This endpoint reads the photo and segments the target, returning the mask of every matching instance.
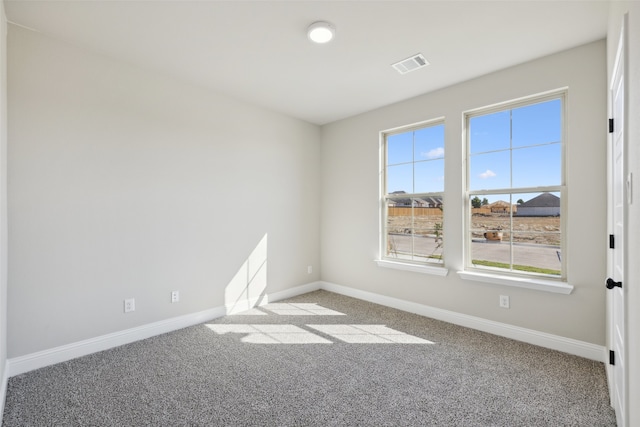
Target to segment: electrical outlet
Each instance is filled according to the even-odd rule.
[[[307,270],[308,272],[308,274],[312,274],[313,270],[312,266],[310,265],[309,265]]]
[[[500,307],[505,308],[510,308],[510,301],[509,296],[504,295],[500,295],[499,303]]]
[[[179,302],[179,291],[172,291],[171,294],[171,302],[174,303]]]
[[[124,311],[125,313],[135,311],[135,299],[131,298],[132,299],[125,299],[124,302]]]

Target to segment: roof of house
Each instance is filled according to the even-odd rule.
[[[546,192],[518,206],[521,207],[560,207],[560,198],[553,194]]]
[[[425,198],[420,198],[425,201],[431,205],[435,205],[435,206],[443,204],[442,203],[442,198],[438,197],[423,197]]]

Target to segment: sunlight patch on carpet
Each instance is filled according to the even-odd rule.
[[[323,307],[315,303],[272,303],[260,307],[278,315],[292,315],[299,316],[303,315],[306,316],[310,315],[335,316],[342,316],[346,314]]]
[[[206,324],[207,328],[220,335],[231,334],[242,335],[240,342],[255,344],[330,344],[334,342],[295,325],[285,324]],[[362,325],[354,324],[348,325],[331,324],[327,325],[304,325],[307,327],[342,342],[357,344],[434,344],[433,342],[398,331],[383,325]]]
[[[206,326],[213,331],[221,335],[228,334],[239,334],[243,335],[239,341],[254,344],[332,344],[332,342],[311,332],[294,325],[274,325],[256,324],[252,325],[246,324],[237,324],[233,325],[223,324],[207,324]]]
[[[373,343],[378,344],[382,343],[409,344],[434,344],[433,342],[398,331],[383,325],[359,325],[355,324],[349,325],[307,325],[309,327],[347,343]]]

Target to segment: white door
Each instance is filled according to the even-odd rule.
[[[610,294],[608,300],[607,320],[609,324],[609,346],[612,351],[609,375],[611,402],[616,412],[617,421],[619,426],[626,426],[625,413],[626,399],[625,368],[626,364],[625,349],[625,251],[626,245],[625,238],[627,205],[630,201],[627,196],[627,187],[630,183],[627,174],[625,156],[626,149],[625,126],[625,59],[626,21],[622,29],[614,70],[610,87],[613,124],[613,131],[611,135],[610,175],[610,225],[613,236],[610,247],[612,251],[608,268],[609,277],[606,284]]]

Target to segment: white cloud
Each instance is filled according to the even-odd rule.
[[[487,170],[479,175],[480,178],[485,179],[489,178],[497,176],[495,175],[497,174],[488,169]]]
[[[421,154],[429,159],[440,158],[444,156],[444,149],[443,147],[439,147],[426,152],[422,152]]]

